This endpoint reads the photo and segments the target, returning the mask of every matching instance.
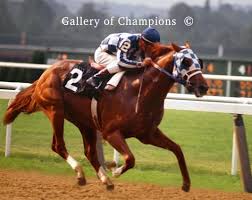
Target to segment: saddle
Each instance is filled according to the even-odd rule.
[[[63,87],[67,90],[76,94],[83,95],[91,99],[94,97],[97,101],[99,97],[101,92],[105,87],[107,83],[113,75],[109,76],[102,80],[100,86],[98,90],[86,83],[86,80],[95,74],[99,71],[101,66],[100,67],[97,63],[91,62],[93,63],[87,62],[81,62],[83,63],[76,64],[69,72],[66,76],[63,82]]]

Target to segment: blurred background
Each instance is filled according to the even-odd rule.
[[[141,32],[146,26],[105,26],[101,24],[96,28],[89,26],[64,26],[61,22],[63,16],[72,17],[81,16],[88,19],[95,18],[105,19],[114,16],[118,17],[123,16],[127,16],[131,18],[176,18],[176,26],[153,26],[160,31],[163,43],[175,42],[181,45],[186,41],[190,41],[193,50],[205,60],[205,73],[229,75],[241,75],[252,76],[251,60],[252,50],[252,1],[248,0],[239,1],[231,0],[202,0],[178,1],[172,0],[168,1],[162,0],[158,0],[154,3],[143,0],[128,1],[100,0],[91,1],[87,0],[70,0],[66,1],[56,0],[0,0],[0,61],[43,63],[52,63],[56,60],[69,58],[82,59],[86,59],[88,55],[92,55],[95,48],[99,46],[100,41],[110,33],[119,32],[131,32],[129,33]],[[212,95],[217,95],[240,96],[252,96],[252,82],[242,84],[237,82],[233,85],[235,91],[226,92],[226,83],[222,81],[208,81],[213,87]],[[37,70],[36,73],[25,72],[18,72],[19,76],[13,76],[13,71],[17,72],[16,69],[8,69],[0,68],[0,80],[31,82],[38,78],[41,72]],[[185,26],[183,21],[186,16],[190,16],[194,18],[194,24],[190,27]],[[245,87],[246,91],[241,93],[241,87]],[[232,62],[232,67],[228,66],[228,62]]]

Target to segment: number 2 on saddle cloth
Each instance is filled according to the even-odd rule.
[[[86,80],[98,72],[98,69],[94,69],[96,68],[90,66],[90,64],[86,62],[81,62],[83,63],[77,64],[69,71],[69,72],[66,76],[65,80],[63,82],[63,87],[68,90],[76,94],[82,95],[86,96],[91,99],[93,98],[98,99],[100,94],[100,91],[103,90],[106,85],[106,84],[111,77],[112,75],[107,77],[103,80],[101,82],[99,88],[99,90],[95,89],[91,86],[86,83]]]

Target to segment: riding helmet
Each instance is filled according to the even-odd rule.
[[[153,43],[160,42],[160,35],[158,31],[155,28],[150,27],[146,28],[143,32],[142,31],[141,38],[144,40],[150,43]]]

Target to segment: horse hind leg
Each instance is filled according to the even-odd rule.
[[[66,146],[65,148],[64,133],[64,108],[62,107],[58,107],[52,106],[48,108],[43,110],[45,114],[46,114],[50,121],[53,129],[52,149],[52,150],[61,156],[72,168],[76,173],[77,175],[78,184],[80,185],[84,185],[86,184],[86,180],[81,166],[67,151]]]
[[[84,151],[87,158],[88,159],[95,170],[99,179],[100,179],[103,184],[105,184],[108,190],[112,190],[114,189],[114,185],[107,175],[103,165],[102,164],[99,160],[98,158],[97,149],[97,136],[96,131],[85,129],[81,127],[80,130],[82,135],[84,147]]]

